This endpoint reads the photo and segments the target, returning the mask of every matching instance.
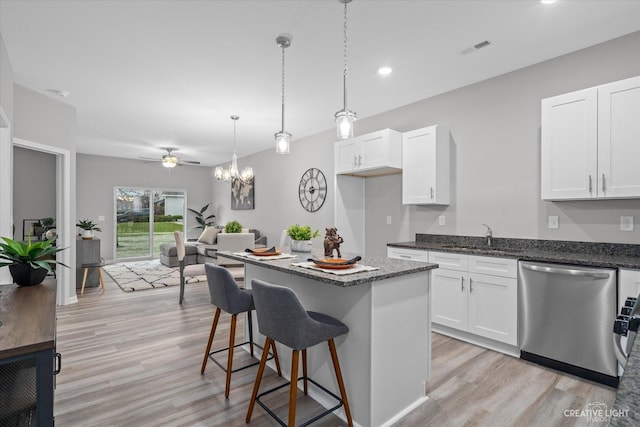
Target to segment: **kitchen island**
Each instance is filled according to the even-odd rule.
[[[390,259],[381,257],[364,257],[357,265],[375,267],[375,270],[339,275],[303,267],[297,264],[308,261],[310,253],[294,253],[295,258],[277,259],[248,258],[244,255],[220,251],[217,255],[245,262],[245,285],[251,288],[251,280],[258,279],[290,288],[296,293],[306,309],[327,314],[344,322],[349,328],[349,333],[335,340],[354,423],[361,426],[384,426],[391,425],[427,399],[425,386],[430,374],[430,298],[429,271],[438,267],[434,264]],[[327,345],[318,345],[309,349],[309,376],[333,392],[338,393]],[[283,348],[278,350],[284,377],[290,372],[291,352]],[[333,403],[310,387],[309,395],[326,407]],[[264,336],[255,333],[255,341],[264,343]],[[322,258],[322,253],[313,253],[318,258]],[[345,418],[341,410],[338,415]]]

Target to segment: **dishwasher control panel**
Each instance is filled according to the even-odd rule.
[[[618,335],[627,336],[628,331],[637,332],[640,325],[640,305],[637,297],[628,297],[615,320],[613,332]]]

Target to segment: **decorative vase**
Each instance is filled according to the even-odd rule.
[[[43,268],[39,268],[35,269],[27,264],[14,264],[9,266],[9,269],[15,283],[20,286],[30,286],[39,284],[43,281],[47,274],[47,270]]]
[[[291,250],[295,252],[311,252],[312,248],[312,241],[310,240],[291,240]]]
[[[92,240],[94,236],[94,231],[92,230],[83,230],[82,233],[82,239],[85,240]]]

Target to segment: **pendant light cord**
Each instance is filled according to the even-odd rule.
[[[343,94],[344,110],[347,111],[347,80],[348,76],[347,53],[348,45],[347,28],[348,30],[347,22],[348,18],[347,13],[347,0],[344,3],[344,23],[343,30],[344,34],[343,38],[344,46],[344,60],[343,83],[343,88],[344,86]]]
[[[282,50],[282,80],[281,84],[282,90],[281,100],[282,106],[281,104],[282,114],[282,123],[281,132],[285,132],[285,50],[286,44],[282,42],[281,46]]]

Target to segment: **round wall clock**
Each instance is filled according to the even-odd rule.
[[[299,199],[301,204],[304,209],[310,212],[314,212],[320,209],[324,203],[327,195],[327,184],[326,179],[322,171],[316,168],[309,168],[301,177],[299,185]]]

